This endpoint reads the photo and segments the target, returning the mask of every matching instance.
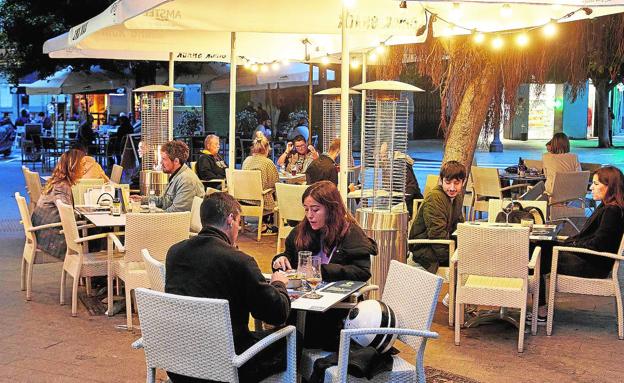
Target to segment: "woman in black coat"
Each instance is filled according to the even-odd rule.
[[[602,252],[617,253],[624,231],[624,175],[619,169],[612,166],[606,166],[596,171],[593,176],[591,188],[592,192],[592,198],[600,204],[589,218],[578,234],[572,236],[565,240],[562,246],[579,247]],[[558,259],[558,274],[592,278],[607,278],[612,269],[614,260],[610,258],[578,253],[560,252]],[[552,246],[543,246],[540,266],[541,270],[540,293],[539,322],[545,322],[546,313],[545,280],[543,276],[551,272]]]
[[[289,270],[298,265],[298,251],[311,251],[313,255],[321,256],[321,272],[323,281],[330,282],[342,280],[367,281],[370,277],[370,255],[377,255],[377,246],[374,240],[368,237],[352,216],[347,211],[336,187],[331,181],[320,181],[310,186],[301,197],[305,212],[305,218],[295,227],[286,240],[285,252],[277,255],[272,262],[273,270]],[[337,348],[339,332],[342,326],[342,321],[346,316],[346,310],[331,310],[325,313],[307,316],[305,339],[306,347],[320,347],[328,349]]]

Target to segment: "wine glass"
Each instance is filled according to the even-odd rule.
[[[321,256],[311,256],[309,259],[308,266],[306,269],[305,279],[312,289],[312,292],[306,295],[307,298],[313,299],[317,299],[323,296],[319,295],[321,294],[316,293],[316,289],[322,281],[321,268]]]
[[[509,224],[509,216],[513,209],[513,200],[510,198],[502,198],[501,201],[501,209],[505,215],[506,217],[506,224]]]
[[[298,279],[304,279],[306,275],[306,271],[309,266],[308,265],[313,252],[309,251],[298,251],[298,262],[296,274]],[[298,290],[303,291],[309,291],[309,288],[302,283]]]

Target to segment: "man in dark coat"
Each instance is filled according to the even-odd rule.
[[[307,185],[310,185],[316,182],[324,180],[330,181],[336,185],[338,185],[338,173],[335,161],[340,152],[340,138],[335,138],[331,143],[328,152],[322,154],[309,165],[305,172]]]
[[[281,325],[286,321],[290,310],[290,300],[286,289],[287,279],[285,273],[277,272],[273,274],[270,283],[267,283],[254,258],[236,249],[236,243],[240,222],[241,205],[228,193],[214,193],[204,199],[200,211],[202,230],[196,237],[181,242],[171,247],[166,258],[167,273],[165,291],[169,293],[187,296],[223,299],[228,299],[236,354],[240,354],[270,333],[265,331],[250,331],[248,327],[249,315],[272,325]],[[238,369],[240,382],[256,382],[285,369],[285,341],[280,341],[262,351]],[[170,377],[174,383],[183,382],[203,382],[205,381],[169,373]]]
[[[206,137],[204,143],[205,148],[199,158],[196,164],[196,172],[200,180],[204,181],[217,180],[221,180],[226,178],[226,171],[227,165],[219,154],[219,150],[220,146],[219,137],[211,134]],[[211,187],[216,188],[220,188],[220,184],[217,183],[208,185]]]

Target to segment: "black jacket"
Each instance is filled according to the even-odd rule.
[[[589,218],[578,234],[569,238],[565,242],[566,246],[580,247],[602,252],[617,253],[624,230],[624,210],[618,206],[600,204]],[[613,266],[614,259],[603,257],[599,257],[591,255],[574,253],[579,257],[592,264],[599,269],[603,270],[605,275],[608,275]]]
[[[196,164],[196,172],[200,180],[205,181],[216,179],[224,179],[226,176],[226,169],[225,162],[218,155],[216,156],[209,154],[203,153],[199,158]],[[219,164],[220,161],[221,167]]]
[[[370,278],[370,255],[377,255],[377,246],[374,240],[368,237],[358,225],[351,225],[345,236],[338,244],[329,264],[322,265],[322,275],[323,281],[331,282],[341,280],[366,281]],[[321,242],[320,237],[320,231],[314,233],[313,247],[309,249],[297,249],[295,243],[296,233],[296,229],[293,229],[287,238],[285,244],[285,252],[275,256],[273,261],[281,256],[287,256],[292,267],[296,268],[298,261],[298,251],[304,250],[308,250],[315,254],[320,251]]]
[[[228,299],[236,352],[239,354],[255,343],[256,339],[252,335],[248,327],[249,315],[273,325],[279,325],[285,322],[290,310],[290,300],[285,286],[282,282],[267,283],[254,259],[231,245],[226,235],[221,231],[212,227],[204,227],[196,237],[180,242],[169,249],[166,259],[166,292],[186,296]]]
[[[335,161],[332,158],[325,154],[321,154],[318,158],[311,163],[305,171],[307,184],[310,185],[316,182],[324,180],[330,181],[336,185],[338,185],[338,174]]]

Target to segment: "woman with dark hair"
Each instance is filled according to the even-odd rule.
[[[602,252],[617,253],[624,231],[624,176],[621,170],[612,166],[606,166],[599,169],[594,173],[591,188],[593,201],[600,202],[579,233],[566,239],[561,246],[578,247]],[[560,274],[590,278],[606,278],[612,270],[614,260],[610,258],[577,253],[560,252],[558,259],[558,273]],[[552,254],[552,246],[542,246],[541,266],[540,303],[538,321],[544,324],[547,310],[546,304],[544,275],[550,273]]]
[[[570,152],[570,144],[567,135],[563,133],[556,133],[547,145],[548,153],[543,154],[542,159],[544,174],[546,177],[545,187],[547,193],[552,193],[555,174],[558,172],[567,172],[580,171],[581,167],[577,155]],[[548,149],[549,143],[550,145],[550,149]]]
[[[329,181],[319,181],[308,188],[301,197],[305,212],[305,217],[289,235],[286,240],[284,253],[277,255],[272,262],[273,270],[289,270],[298,264],[298,252],[306,250],[321,256],[321,272],[323,281],[330,282],[342,280],[367,281],[370,277],[370,255],[377,255],[377,246],[374,240],[369,238],[347,210],[335,185]],[[342,322],[346,314],[346,310],[333,310],[319,315],[310,315],[306,327],[306,347],[336,348],[338,342],[338,337]]]
[[[71,187],[76,184],[83,174],[82,164],[82,160],[85,154],[81,150],[72,149],[62,155],[45,186],[34,210],[32,216],[32,224],[36,226],[60,222],[60,216],[56,204],[56,200],[60,199],[63,203],[69,204],[73,204]],[[64,236],[60,234],[60,228],[51,228],[35,232],[39,248],[51,255],[64,260],[66,250],[66,246]]]

